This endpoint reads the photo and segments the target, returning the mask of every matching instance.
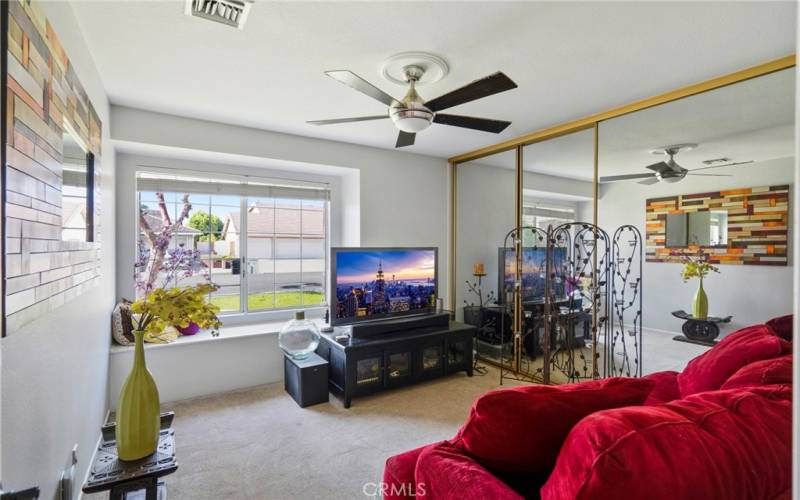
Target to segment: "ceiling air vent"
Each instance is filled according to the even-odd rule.
[[[246,20],[253,2],[253,0],[186,0],[185,9],[185,14],[192,16],[203,18],[237,28],[241,30],[244,26]]]
[[[702,161],[703,164],[708,165],[719,165],[729,163],[733,161],[731,158],[726,157],[722,157],[720,158],[716,158]]]

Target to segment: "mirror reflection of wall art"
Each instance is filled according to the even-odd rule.
[[[8,95],[5,122],[10,126],[5,138],[6,161],[5,204],[5,301],[3,334],[13,334],[17,329],[82,294],[97,283],[100,274],[98,233],[100,172],[95,165],[95,158],[100,159],[101,123],[68,57],[57,36],[36,2],[7,2],[11,30],[7,32],[7,71],[3,76]]]
[[[729,264],[788,265],[789,185],[781,185],[727,190],[723,191],[683,195],[651,199],[646,200],[646,257],[648,262],[680,262],[681,256],[695,252],[699,246],[708,254],[712,263]]]

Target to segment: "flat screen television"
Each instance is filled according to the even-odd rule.
[[[546,247],[523,247],[521,292],[523,302],[532,302],[544,299],[546,252]],[[514,290],[516,255],[515,249],[500,247],[498,251],[498,300],[502,303],[510,301]],[[563,270],[566,263],[566,248],[553,248],[553,263],[557,276],[564,273],[557,270]],[[553,291],[555,296],[563,296],[565,292],[563,280],[557,279],[553,284]]]
[[[339,325],[362,321],[435,312],[437,294],[437,247],[413,248],[332,248],[331,267],[332,289],[332,324]]]

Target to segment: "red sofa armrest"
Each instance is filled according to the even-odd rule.
[[[410,500],[414,499],[416,494],[415,471],[418,459],[421,453],[424,449],[436,445],[434,444],[421,447],[390,457],[386,462],[383,477],[383,482],[380,486],[383,500]]]
[[[417,498],[433,500],[523,500],[523,497],[456,447],[447,442],[442,442],[424,448],[419,454],[415,471],[416,491]]]

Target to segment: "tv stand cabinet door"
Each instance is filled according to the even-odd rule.
[[[408,347],[404,349],[392,349],[384,351],[384,364],[385,384],[387,388],[395,387],[407,384],[413,380],[414,368],[414,352],[412,348]]]
[[[461,371],[466,371],[471,372],[473,360],[473,332],[460,333],[448,335],[446,341],[446,369],[448,374]]]
[[[347,393],[352,396],[371,393],[384,388],[384,378],[385,368],[383,351],[368,351],[352,355],[352,359],[348,359],[347,366]]]
[[[443,336],[438,338],[424,341],[418,347],[416,351],[416,378],[422,380],[444,376],[446,359],[445,352],[445,344]]]

